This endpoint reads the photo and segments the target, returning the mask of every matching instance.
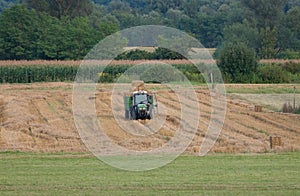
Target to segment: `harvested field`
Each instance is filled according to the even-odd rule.
[[[267,108],[277,111],[281,111],[284,104],[285,103],[290,104],[292,107],[293,103],[294,95],[292,94],[232,94],[235,96],[240,99],[243,99],[249,102],[255,103],[266,107]],[[295,95],[295,97],[296,100],[300,100],[300,94]],[[298,106],[299,105],[295,106],[298,107]]]
[[[80,138],[74,123],[72,109],[72,83],[37,83],[35,84],[6,84],[0,86],[1,91],[0,98],[0,123],[1,127],[0,138],[0,151],[28,151],[41,152],[86,152],[87,150]],[[259,152],[266,152],[270,150],[269,141],[269,136],[278,136],[282,137],[283,145],[276,150],[281,151],[291,151],[300,150],[300,115],[295,115],[278,113],[265,109],[259,113],[254,111],[255,103],[248,102],[235,97],[228,98],[227,107],[227,113],[224,126],[220,136],[211,151],[212,152],[241,153],[248,152],[254,153]],[[130,133],[124,132],[122,128],[117,124],[111,109],[111,97],[112,85],[108,84],[104,84],[97,88],[95,100],[98,117],[107,135],[116,143],[129,149],[140,150],[149,150],[163,145],[169,141],[173,136],[180,122],[179,116],[176,116],[176,111],[180,111],[180,105],[173,92],[158,85],[147,86],[157,91],[159,104],[163,105],[166,109],[166,119],[164,124],[159,131],[146,137],[136,136]],[[205,86],[194,86],[198,96],[201,115],[201,121],[195,137],[193,141],[187,150],[188,153],[197,153],[205,135],[210,120],[211,106],[209,93]]]

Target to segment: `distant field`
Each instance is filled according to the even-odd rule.
[[[218,154],[204,157],[182,156],[170,164],[162,168],[150,171],[142,172],[129,172],[116,169],[105,164],[88,154],[65,154],[59,153],[54,154],[32,153],[0,153],[0,195],[180,195],[184,194],[193,195],[300,195],[300,153],[269,154],[227,155]]]
[[[293,106],[293,101],[294,95],[292,94],[232,94],[231,96],[254,103],[261,105],[269,109],[276,111],[282,111],[282,108],[284,104],[291,104],[289,105]],[[300,106],[300,94],[298,94],[295,96],[296,102],[296,107]]]
[[[298,94],[300,94],[300,84],[226,84],[226,92],[230,94],[230,93],[249,94],[290,94],[294,93],[294,86],[295,88],[296,86],[296,90],[295,92]]]
[[[251,103],[258,104],[264,106],[269,109],[277,111],[281,111],[283,104],[288,103],[293,105],[294,93],[294,87],[296,87],[295,93],[296,107],[300,106],[300,84],[276,84],[278,85],[270,84],[259,85],[251,84],[253,85],[241,84],[226,84],[226,90],[229,96],[233,98],[241,99]]]

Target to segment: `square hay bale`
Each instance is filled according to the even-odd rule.
[[[262,106],[256,105],[255,106],[255,112],[262,112]]]
[[[270,148],[273,149],[277,146],[281,147],[282,146],[282,142],[281,137],[275,136],[270,136]]]

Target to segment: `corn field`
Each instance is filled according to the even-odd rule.
[[[0,66],[0,82],[3,83],[22,83],[45,82],[68,81],[73,81],[75,78],[77,72],[78,66]]]
[[[23,83],[46,82],[67,82],[74,81],[77,74],[77,79],[82,80],[89,80],[94,81],[98,79],[100,83],[101,82],[114,82],[125,72],[130,68],[137,73],[142,72],[142,67],[134,65],[137,65],[143,62],[141,61],[130,61],[112,62],[107,66],[103,70],[105,62],[101,61],[101,62],[95,61],[87,62],[83,63],[87,66],[82,66],[78,75],[77,73],[81,61],[60,62],[56,62],[50,61],[38,62],[40,63],[28,61],[23,64],[17,61],[11,61],[9,62],[0,62],[0,83]],[[193,81],[203,81],[202,77],[197,68],[190,63],[183,61],[187,64],[181,64],[181,61],[177,62],[177,61],[167,61],[163,63],[175,63],[172,66],[179,70],[186,75],[187,78]],[[147,64],[157,64],[157,60],[152,62],[147,62]]]

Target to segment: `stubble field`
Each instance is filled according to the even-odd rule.
[[[72,83],[37,83],[35,84],[11,84],[1,85],[0,105],[1,109],[0,118],[1,127],[0,148],[1,151],[57,152],[88,152],[78,133],[74,123],[72,108]],[[210,152],[225,153],[253,153],[266,152],[270,151],[269,136],[278,136],[282,138],[283,146],[276,149],[278,151],[298,151],[300,148],[300,115],[286,114],[272,111],[268,107],[264,107],[262,112],[254,112],[254,106],[264,100],[259,98],[265,95],[253,92],[252,86],[231,85],[227,86],[229,93],[227,95],[227,110],[224,125],[220,136],[213,147]],[[107,134],[116,143],[129,149],[144,150],[155,148],[164,144],[171,139],[180,123],[180,118],[177,114],[180,109],[180,104],[173,91],[165,88],[160,85],[149,85],[148,89],[155,89],[157,95],[158,103],[166,108],[166,119],[161,129],[154,134],[144,137],[135,136],[126,132],[120,127],[116,121],[111,108],[112,84],[103,84],[97,87],[96,96],[93,100],[96,104],[97,114],[98,118]],[[200,120],[198,129],[193,141],[186,151],[187,153],[192,154],[199,152],[199,148],[205,136],[211,117],[211,98],[205,85],[194,85],[199,100],[200,114]],[[282,90],[289,87],[282,85],[273,85],[272,89],[277,89]],[[258,97],[251,102],[251,96],[245,95],[247,88],[251,95]],[[282,98],[286,95],[281,93],[274,94]],[[255,88],[256,89],[269,88],[262,85]],[[287,99],[292,96],[292,94],[288,94]],[[241,93],[239,89],[246,89]],[[243,96],[247,98],[242,99]]]

